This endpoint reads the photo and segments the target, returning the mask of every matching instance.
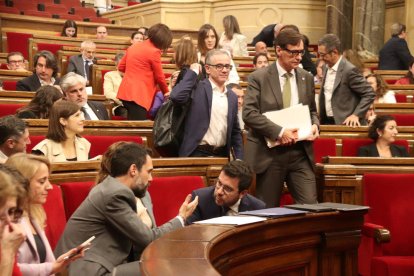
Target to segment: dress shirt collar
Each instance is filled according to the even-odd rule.
[[[209,81],[212,87],[212,91],[214,92],[218,92],[224,94],[222,95],[226,95],[227,94],[227,90],[225,86],[224,89],[224,91],[221,91],[219,87],[209,78]]]
[[[239,200],[233,205],[229,207],[229,211],[226,213],[229,215],[235,215],[239,213],[239,207],[241,200],[241,198],[239,198]]]
[[[7,161],[8,157],[9,156],[6,156],[0,149],[0,164],[5,163]]]
[[[278,60],[274,63],[276,63],[277,69],[279,76],[279,78],[285,78],[284,76],[287,71],[279,64],[279,60]],[[295,70],[293,69],[289,72],[292,75],[290,76],[295,76]]]
[[[328,66],[328,69],[332,71],[333,70],[335,72],[339,71],[338,70],[339,65],[342,60],[342,55],[341,55],[337,62],[330,68]]]
[[[51,85],[53,86],[55,82],[55,78],[53,77],[51,77],[51,79],[50,83],[48,83],[44,81],[37,76],[41,85],[42,86],[47,85]]]

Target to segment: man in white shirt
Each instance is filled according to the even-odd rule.
[[[198,189],[192,192],[192,197],[195,198],[198,196],[199,203],[196,208],[193,214],[187,219],[186,223],[190,224],[197,221],[228,215],[230,216],[239,214],[239,212],[264,209],[266,204],[262,201],[248,194],[248,190],[251,184],[253,172],[246,162],[239,160],[234,160],[223,166],[215,186],[211,186],[204,188]]]
[[[341,42],[337,36],[333,34],[326,34],[319,40],[318,47],[318,51],[320,58],[325,62],[327,69],[324,70],[319,99],[319,108],[321,124],[331,124],[353,126],[353,127],[367,124],[365,116],[370,106],[373,102],[375,98],[375,94],[373,90],[361,73],[356,67],[342,56]]]
[[[296,203],[316,203],[316,183],[313,169],[314,161],[312,141],[319,136],[318,127],[319,123],[314,96],[314,83],[312,75],[299,67],[304,51],[303,36],[296,30],[288,28],[279,33],[275,41],[275,52],[278,58],[276,62],[251,74],[249,78],[249,83],[245,97],[243,109],[243,119],[249,130],[245,147],[245,161],[256,171],[256,196],[265,202],[268,207],[278,206],[285,181]],[[297,129],[288,126],[284,127],[269,120],[263,113],[270,111],[281,110],[300,103],[308,106],[312,125],[309,137],[303,141],[298,141]],[[269,148],[266,143],[265,138],[278,143],[276,147]]]
[[[88,101],[88,96],[86,92],[86,79],[80,75],[73,72],[71,72],[62,77],[60,85],[63,92],[65,96],[66,100],[71,101],[79,105],[81,109],[84,113],[85,120],[109,120],[108,111],[102,103],[94,101]]]
[[[207,53],[205,68],[209,78],[198,82],[198,75],[201,69],[199,64],[195,63],[191,65],[191,69],[187,71],[183,78],[173,89],[170,95],[171,100],[176,103],[181,105],[190,104],[189,111],[185,123],[185,127],[183,141],[179,150],[179,156],[191,156],[195,157],[210,156],[229,157],[232,149],[237,159],[242,159],[243,155],[242,150],[242,140],[240,127],[238,122],[237,111],[238,100],[237,95],[225,86],[229,73],[232,68],[231,59],[227,51],[221,50],[212,50]]]
[[[13,115],[9,115],[0,118],[0,163],[5,163],[10,155],[20,152],[26,152],[26,148],[27,144],[30,144],[29,131],[26,123],[21,119]]]

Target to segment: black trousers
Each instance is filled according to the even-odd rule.
[[[127,119],[130,120],[147,120],[147,110],[143,107],[139,105],[132,101],[126,101],[122,100],[123,105],[127,110]]]

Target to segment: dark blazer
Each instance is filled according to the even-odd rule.
[[[215,186],[210,186],[208,187],[199,189],[192,191],[192,196],[193,200],[197,195],[199,198],[199,202],[193,214],[187,219],[186,223],[191,224],[197,221],[209,219],[226,215],[228,208],[227,209],[222,206],[216,205],[214,195]],[[257,210],[266,208],[264,202],[248,194],[241,199],[239,207],[239,212]]]
[[[274,38],[275,40],[274,33],[274,26],[275,28],[276,24],[270,24],[263,28],[259,34],[254,37],[252,42],[252,46],[255,46],[256,43],[260,41],[264,42],[267,46],[268,47],[273,47],[274,45]]]
[[[178,104],[185,104],[191,99],[191,105],[185,121],[184,134],[183,141],[179,150],[179,156],[182,157],[188,156],[194,151],[201,141],[209,127],[210,121],[212,101],[212,88],[209,80],[207,79],[197,82],[198,75],[192,70],[188,70],[183,79],[175,86],[171,92],[170,97],[172,101]],[[242,141],[242,137],[237,115],[238,106],[237,105],[237,95],[229,89],[227,90],[228,102],[227,135],[226,140],[227,151],[230,156],[230,150],[233,149],[237,159],[243,159]]]
[[[393,37],[387,41],[382,48],[379,53],[379,70],[407,70],[410,62],[413,58],[409,50],[406,40],[398,37]]]
[[[92,243],[90,250],[86,251],[84,257],[71,263],[69,267],[69,276],[77,275],[109,275],[110,272],[126,263],[130,254],[133,244],[140,252],[150,243],[165,233],[183,227],[178,218],[174,218],[160,227],[156,227],[149,229],[138,217],[136,211],[136,200],[132,190],[123,185],[116,179],[108,176],[103,182],[93,188],[87,197],[73,214],[67,223],[63,233],[55,250],[55,255],[58,256],[79,245],[89,238],[94,235],[95,239]],[[129,274],[116,274],[119,275],[136,275],[137,270],[133,271],[129,271]]]
[[[276,63],[273,63],[266,68],[254,71],[249,77],[249,84],[245,97],[243,111],[243,119],[247,127],[250,128],[245,146],[245,161],[249,163],[257,174],[264,172],[269,166],[273,158],[271,151],[266,144],[265,137],[275,140],[279,139],[279,134],[282,130],[282,126],[275,124],[266,118],[262,113],[283,109],[283,100]],[[300,68],[295,69],[298,91],[299,103],[309,106],[311,119],[312,124],[320,125],[319,124],[315,101],[315,92],[313,76],[308,72]],[[314,161],[312,141],[300,141],[299,143],[303,146],[309,160],[313,167]]]
[[[71,56],[69,59],[68,67],[67,68],[67,72],[73,72],[87,78],[85,71],[85,67],[83,57],[82,59],[82,55],[77,55],[75,56]],[[95,64],[97,59],[95,58],[94,57],[93,63]],[[91,75],[89,79],[88,78],[89,82],[91,79]]]
[[[336,125],[341,125],[346,118],[352,114],[354,114],[359,117],[359,120],[362,125],[366,125],[367,123],[365,116],[370,106],[373,102],[375,98],[375,94],[373,90],[361,73],[355,66],[343,57],[339,64],[333,88],[333,93],[331,101],[334,119]],[[321,86],[321,90],[319,98],[319,109],[321,122],[326,121],[326,113],[325,102],[324,87],[326,76],[328,69],[326,66],[323,75],[324,75]]]
[[[19,80],[16,84],[16,90],[19,91],[32,91],[34,92],[38,90],[41,86],[41,84],[37,75],[35,74],[37,73],[33,73],[32,75],[22,79],[23,80]],[[55,78],[55,82],[54,85],[59,85],[60,80],[59,78]]]
[[[371,144],[366,146],[361,146],[358,150],[358,156],[361,157],[379,157],[379,153],[375,142]],[[392,157],[409,157],[409,155],[405,147],[399,145],[391,144],[390,147]]]
[[[100,120],[110,120],[107,109],[106,108],[102,103],[94,101],[88,101],[87,103],[91,108]]]

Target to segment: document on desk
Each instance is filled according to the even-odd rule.
[[[254,216],[220,216],[222,217],[218,217],[210,219],[194,222],[196,224],[209,224],[228,225],[241,225],[259,222],[266,220],[266,218]]]
[[[266,112],[262,114],[274,123],[285,128],[298,128],[298,141],[304,140],[308,138],[312,133],[312,126],[309,109],[308,105],[299,104],[281,110]],[[278,140],[274,141],[266,137],[267,146],[270,148],[280,145],[280,143]]]

